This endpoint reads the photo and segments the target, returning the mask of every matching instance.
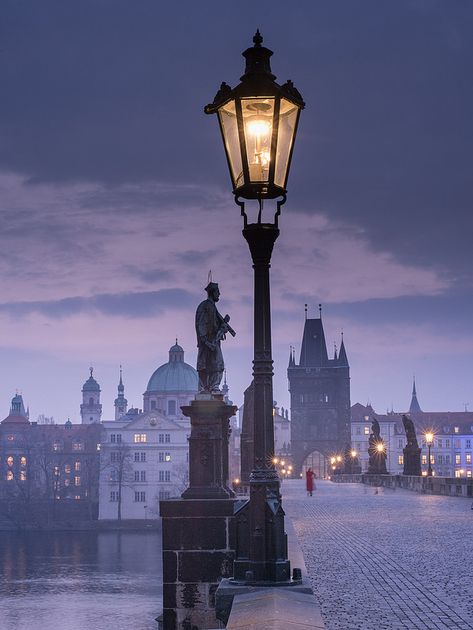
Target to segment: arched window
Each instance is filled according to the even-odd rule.
[[[89,399],[89,406],[93,406],[94,404],[94,400],[91,396]]]

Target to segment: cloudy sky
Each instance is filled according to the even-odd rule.
[[[343,329],[352,376],[352,402],[371,402],[378,411],[407,409],[414,372],[423,410],[473,410],[473,305],[472,290],[473,4],[467,0],[354,0],[242,1],[237,3],[141,0],[2,0],[0,12],[0,343],[1,359],[0,416],[8,413],[9,402],[16,389],[22,392],[34,420],[39,413],[79,421],[80,390],[92,364],[101,387],[105,417],[111,418],[120,362],[123,366],[127,399],[137,407],[153,369],[167,360],[167,352],[177,336],[190,363],[195,363],[194,309],[203,296],[209,268],[222,289],[221,311],[230,313],[237,336],[226,341],[224,351],[232,397],[239,405],[251,375],[252,337],[252,271],[215,118],[202,114],[222,81],[235,85],[243,71],[243,52],[258,27],[273,54],[272,67],[280,82],[292,79],[308,103],[301,119],[281,225],[272,265],[273,343],[275,362],[275,398],[285,407],[288,403],[286,371],[290,343],[300,349],[305,303],[314,317],[321,301],[328,345],[332,348]]]

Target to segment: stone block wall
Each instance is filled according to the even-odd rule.
[[[160,510],[162,521],[163,555],[163,630],[200,630],[219,627],[215,615],[215,592],[221,579],[232,576],[235,544],[234,511],[234,499],[177,499],[160,502]]]

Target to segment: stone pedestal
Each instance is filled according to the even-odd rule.
[[[191,434],[189,440],[189,486],[182,495],[182,499],[225,499],[234,497],[234,492],[229,488],[228,473],[228,456],[229,418],[236,414],[237,408],[227,404],[223,401],[222,397],[209,394],[198,394],[189,406],[181,407],[183,414],[190,417],[191,427]]]
[[[200,630],[216,627],[215,606],[215,591],[221,579],[232,576],[235,544],[234,509],[234,493],[228,486],[228,452],[229,418],[236,413],[236,408],[225,403],[221,395],[198,394],[189,406],[182,407],[183,414],[191,418],[191,434],[189,440],[189,485],[180,498],[160,502],[160,514],[162,518],[163,556],[163,630],[180,630],[184,628]]]
[[[163,630],[180,630],[184,628],[200,630],[217,627],[215,612],[215,592],[221,579],[232,576],[235,544],[234,521],[234,499],[176,499],[160,502],[162,522],[163,552]]]
[[[404,464],[403,471],[403,475],[421,476],[422,473],[421,468],[421,448],[411,445],[407,445],[403,450],[403,460]]]

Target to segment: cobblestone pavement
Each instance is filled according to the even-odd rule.
[[[470,499],[424,495],[402,490],[377,489],[359,484],[340,484],[318,480],[314,497],[307,497],[302,480],[285,480],[282,487],[284,509],[292,521],[303,550],[309,575],[328,630],[473,630],[473,513]]]

